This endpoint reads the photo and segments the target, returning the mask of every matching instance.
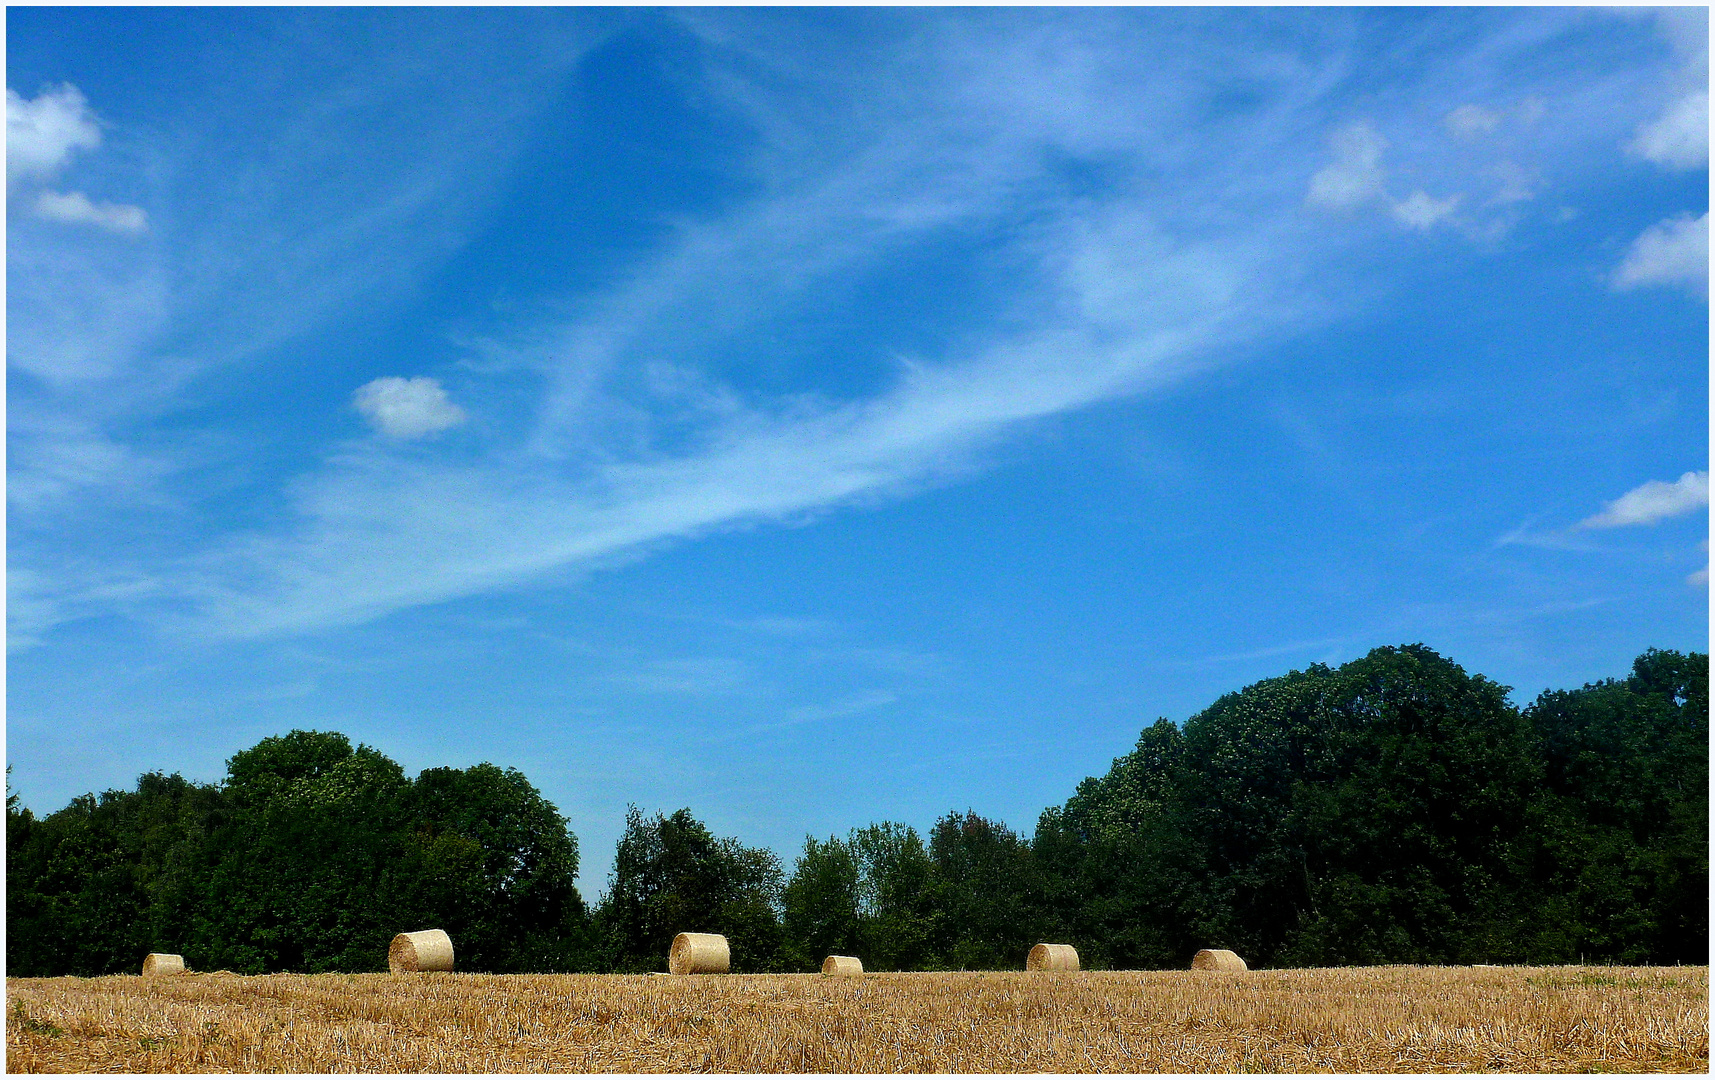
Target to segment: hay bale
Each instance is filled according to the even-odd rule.
[[[148,953],[143,961],[141,975],[148,977],[186,974],[187,969],[182,956],[177,954]]]
[[[1030,951],[1027,957],[1026,971],[1079,971],[1079,958],[1076,950],[1072,945],[1038,943]]]
[[[848,956],[831,955],[826,957],[822,965],[821,972],[825,975],[861,975],[864,969],[860,958]]]
[[[1223,972],[1243,972],[1248,970],[1246,963],[1232,951],[1215,949],[1201,949],[1192,957],[1191,970],[1205,970]]]
[[[388,954],[389,971],[394,974],[425,972],[452,972],[454,964],[454,950],[450,937],[440,928],[416,932],[397,934],[391,943]]]
[[[697,974],[721,974],[730,971],[730,951],[726,937],[717,934],[680,933],[673,939],[668,960],[669,973],[676,975]]]

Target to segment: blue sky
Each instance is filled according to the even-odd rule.
[[[1515,688],[1515,700],[1623,672],[1644,648],[1708,649],[1707,11],[1572,10],[345,10],[12,8],[8,16],[8,725],[13,787],[39,812],[158,768],[214,781],[231,753],[293,727],[341,730],[415,769],[488,760],[522,769],[568,816],[585,849],[584,892],[599,893],[626,807],[692,809],[716,830],[793,855],[805,836],[971,808],[1025,830],[1163,715],[1178,721],[1253,680],[1416,640]]]

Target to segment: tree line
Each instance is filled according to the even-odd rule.
[[[870,970],[1018,968],[1034,941],[1075,942],[1087,968],[1181,967],[1199,947],[1233,948],[1255,966],[1505,962],[1707,963],[1708,947],[1708,656],[1649,650],[1627,675],[1511,706],[1505,688],[1418,645],[1378,650],[1338,668],[1316,665],[1230,693],[1180,725],[1159,719],[1105,775],[1084,780],[1064,804],[1044,810],[1030,837],[969,811],[948,813],[922,834],[906,823],[880,822],[805,844],[788,875],[774,852],[715,835],[687,809],[650,814],[630,809],[604,894],[588,907],[575,888],[579,847],[563,816],[517,770],[431,768],[412,779],[382,753],[335,733],[292,731],[234,755],[219,785],[148,772],[133,790],[83,796],[42,819],[7,796],[7,967],[12,976],[132,972],[147,951],[180,952],[194,969],[253,973],[381,970],[394,932],[437,925],[452,934],[463,971],[660,971],[673,934],[688,929],[726,934],[737,971],[814,970],[827,953],[858,954]]]

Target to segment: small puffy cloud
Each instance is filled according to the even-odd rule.
[[[1384,196],[1381,155],[1388,142],[1368,124],[1358,122],[1337,130],[1329,140],[1334,160],[1313,176],[1306,197],[1308,203],[1325,209],[1338,210],[1352,209]]]
[[[1462,138],[1476,138],[1494,131],[1502,121],[1501,114],[1478,105],[1463,105],[1451,111],[1444,119],[1444,123],[1450,132]]]
[[[1653,285],[1686,285],[1699,295],[1707,295],[1708,279],[1708,212],[1694,220],[1687,214],[1662,221],[1645,230],[1632,244],[1612,279],[1614,288],[1621,290]]]
[[[1463,196],[1456,194],[1438,200],[1419,189],[1405,199],[1394,204],[1391,208],[1394,217],[1403,224],[1416,229],[1427,230],[1453,213]]]
[[[376,379],[354,391],[354,405],[380,432],[393,438],[410,439],[433,434],[465,422],[466,412],[451,402],[437,380],[429,377],[404,378],[391,376]]]
[[[1687,514],[1709,504],[1708,472],[1688,472],[1675,482],[1649,481],[1606,504],[1602,512],[1578,524],[1583,528],[1609,528],[1633,525],[1650,525],[1670,517]]]
[[[1661,117],[1641,128],[1628,148],[1637,155],[1670,169],[1692,169],[1706,166],[1708,162],[1709,104],[1707,90],[1696,90],[1681,97],[1671,104]]]
[[[8,183],[22,177],[52,178],[64,166],[75,150],[97,148],[101,141],[100,128],[82,93],[68,83],[44,91],[35,99],[26,99],[9,87],[7,91],[7,137],[6,146]]]
[[[88,224],[119,233],[136,234],[147,230],[147,218],[144,210],[135,206],[93,202],[80,192],[60,193],[42,190],[35,201],[34,208],[37,215],[47,219],[71,223]]]

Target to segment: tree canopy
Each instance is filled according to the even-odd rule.
[[[880,822],[805,843],[788,875],[774,852],[715,835],[686,808],[650,816],[631,806],[604,896],[588,911],[575,886],[580,849],[565,820],[520,772],[491,765],[427,769],[412,779],[382,753],[332,732],[293,731],[234,754],[219,785],[145,772],[134,790],[85,795],[42,819],[7,798],[7,962],[10,975],[97,974],[134,970],[146,951],[181,952],[193,968],[247,972],[379,970],[394,932],[437,926],[451,933],[463,971],[661,970],[673,935],[686,929],[727,935],[736,971],[814,970],[828,953],[858,954],[872,971],[1019,967],[1035,940],[1073,941],[1087,967],[1182,967],[1199,947],[1233,948],[1255,966],[1501,962],[1708,962],[1708,656],[1650,649],[1625,677],[1547,693],[1518,710],[1504,688],[1421,645],[1377,649],[1336,669],[1318,664],[1229,693],[1180,725],[1158,719],[1104,775],[1082,780],[1064,804],[1044,809],[1030,837],[969,810],[948,812],[923,835],[906,823]]]

